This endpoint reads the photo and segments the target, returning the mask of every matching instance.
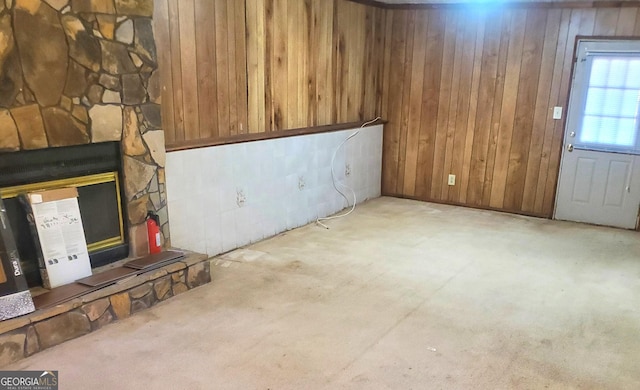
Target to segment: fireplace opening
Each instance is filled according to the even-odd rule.
[[[95,144],[7,153],[0,154],[0,194],[5,204],[20,256],[24,274],[30,287],[42,286],[39,268],[37,252],[30,230],[25,211],[20,202],[18,196],[27,192],[74,186],[78,191],[78,201],[92,268],[105,265],[127,257],[129,252],[125,223],[126,219],[122,186],[122,165],[119,142],[108,142]]]

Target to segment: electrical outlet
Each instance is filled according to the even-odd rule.
[[[346,164],[345,167],[345,177],[349,177],[351,173],[351,169],[350,164]]]
[[[448,177],[448,184],[449,186],[453,186],[455,185],[456,177],[454,174],[449,174]]]
[[[304,189],[306,185],[305,180],[303,176],[299,176],[298,186],[299,190],[303,190]]]
[[[246,202],[246,197],[243,190],[241,189],[237,189],[237,195],[236,200],[238,207],[243,207]]]

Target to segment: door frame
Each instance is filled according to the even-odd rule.
[[[569,109],[573,92],[573,83],[576,71],[578,46],[580,41],[604,42],[611,41],[640,41],[640,37],[628,36],[592,36],[578,35],[575,37],[571,60],[571,66],[567,96],[564,105],[562,123],[562,134],[560,146],[558,164],[554,186],[553,210],[551,219],[556,220],[559,184],[565,150],[565,143],[569,113]],[[640,231],[640,209],[636,218],[636,224],[635,231]]]

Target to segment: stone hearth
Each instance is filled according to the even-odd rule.
[[[0,367],[77,337],[87,334],[115,321],[124,319],[165,300],[211,281],[210,261],[206,255],[191,253],[181,260],[163,267],[120,282],[48,309],[42,309],[28,315],[0,322]]]
[[[165,147],[160,115],[160,87],[152,25],[153,0],[0,0],[0,111],[0,153],[120,140],[123,157],[124,187],[131,256],[138,256],[147,253],[146,227],[144,221],[148,210],[156,212],[160,217],[164,239],[168,239],[169,233],[165,188]]]

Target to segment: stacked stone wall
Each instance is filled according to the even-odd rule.
[[[0,0],[0,153],[111,141],[121,141],[129,231],[133,255],[143,255],[147,249],[145,218],[148,210],[156,212],[160,217],[164,239],[169,239],[169,230],[165,188],[165,149],[160,110],[160,87],[156,50],[152,26],[153,0]]]

